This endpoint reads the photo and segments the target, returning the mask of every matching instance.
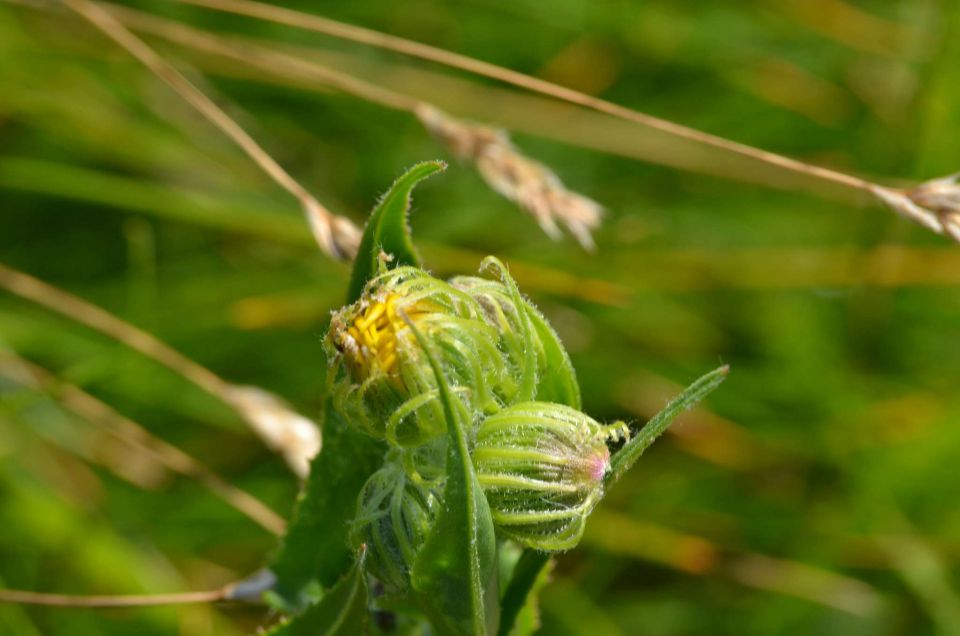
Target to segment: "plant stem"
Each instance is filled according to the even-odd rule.
[[[648,422],[640,431],[636,437],[632,439],[611,458],[611,467],[605,481],[611,485],[620,479],[633,465],[639,458],[668,427],[679,414],[693,406],[717,387],[725,380],[730,368],[725,365],[701,377],[686,389]]]

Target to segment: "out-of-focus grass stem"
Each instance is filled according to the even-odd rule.
[[[0,262],[0,288],[33,302],[113,338],[159,363],[222,401],[235,410],[269,446],[283,455],[293,470],[302,477],[308,473],[310,459],[320,450],[319,430],[313,422],[289,409],[277,398],[259,388],[233,385],[143,330],[76,296],[8,266]]]

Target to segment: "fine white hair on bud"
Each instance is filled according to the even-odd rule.
[[[610,465],[610,454],[606,444],[611,430],[578,410],[563,405],[543,402],[529,402],[514,405],[486,418],[480,425],[472,455],[478,478],[490,505],[494,523],[501,534],[526,546],[547,551],[572,549],[580,540],[586,519],[603,494],[603,482]]]

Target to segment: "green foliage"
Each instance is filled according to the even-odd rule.
[[[527,317],[537,340],[541,345],[543,354],[543,361],[540,366],[541,372],[538,382],[536,396],[539,401],[563,404],[578,410],[582,408],[580,389],[570,357],[556,333],[536,307],[529,303],[524,303]]]
[[[354,302],[359,298],[367,281],[380,271],[382,254],[389,255],[390,260],[385,263],[388,267],[407,265],[419,266],[421,261],[411,240],[407,218],[410,209],[412,189],[422,180],[445,169],[447,164],[439,161],[418,163],[396,180],[376,206],[368,219],[354,264],[348,291],[348,302]]]
[[[537,374],[538,370],[537,349],[533,346],[534,335],[529,312],[525,310],[525,304],[513,278],[509,274],[502,262],[493,257],[488,257],[481,266],[481,269],[491,269],[499,273],[518,316],[516,333],[523,360],[521,367],[521,375],[514,403],[532,401],[537,394]],[[545,373],[548,377],[556,372],[549,368]],[[562,367],[558,372],[562,372]]]
[[[310,49],[306,56],[483,122],[503,124],[522,148],[607,209],[593,255],[541,235],[535,222],[486,187],[468,164],[455,163],[430,192],[431,219],[418,227],[418,246],[432,271],[443,277],[472,272],[483,255],[496,254],[561,336],[576,367],[586,410],[599,420],[647,422],[685,382],[724,359],[736,373],[678,435],[662,439],[608,492],[577,549],[557,557],[559,573],[541,592],[542,634],[758,636],[813,633],[882,636],[946,633],[958,599],[956,465],[960,450],[960,266],[955,248],[881,210],[789,190],[783,175],[600,116],[573,111],[458,75],[268,24],[151,2],[143,7],[203,27]],[[320,341],[331,311],[342,305],[350,269],[321,257],[296,204],[115,45],[65,16],[4,3],[0,15],[0,259],[90,300],[148,330],[227,379],[275,390],[312,418],[320,411],[325,361]],[[846,13],[811,11],[804,0],[764,3],[557,2],[417,3],[400,12],[383,0],[292,7],[427,41],[549,78],[719,135],[895,183],[954,172],[960,127],[959,10],[950,2],[832,2]],[[0,385],[0,573],[5,587],[75,593],[164,593],[240,578],[260,567],[276,540],[190,480],[167,474],[48,397],[5,380]],[[174,63],[198,71],[218,102],[236,105],[253,134],[326,205],[358,221],[401,166],[444,152],[413,118],[328,91],[325,86],[161,44]],[[105,338],[0,292],[0,337],[18,352],[88,390],[283,513],[291,510],[298,486],[282,462],[217,401]],[[0,606],[0,632],[47,635],[244,636],[266,620],[261,610],[230,604],[112,612]],[[900,547],[894,560],[875,543],[892,535],[922,542],[943,567]],[[324,585],[334,586],[354,557],[333,540],[337,557]],[[321,594],[315,562],[294,577]]]
[[[356,510],[357,499],[365,480],[380,466],[384,451],[382,444],[354,430],[342,420],[335,410],[328,407],[323,431],[323,448],[312,464],[310,474],[300,496],[284,541],[273,559],[271,568],[279,580],[275,591],[287,609],[301,609],[321,596],[320,588],[331,587],[350,567],[353,557],[348,547],[347,535]]]
[[[551,557],[549,553],[528,549],[523,552],[515,566],[509,583],[504,590],[501,601],[500,623],[497,636],[523,635],[532,633],[536,629],[535,618],[539,611],[537,594],[538,588],[546,584],[546,575]]]
[[[358,559],[347,575],[332,588],[317,602],[309,607],[302,613],[267,632],[268,636],[357,636],[366,632],[366,628],[369,618],[367,587],[364,578],[364,554],[362,550]]]
[[[415,563],[417,554],[433,524],[439,506],[430,488],[410,478],[400,462],[388,461],[368,479],[358,499],[355,518],[352,522],[351,543],[357,549],[366,549],[368,557],[366,564],[368,572],[384,585],[386,593],[402,596],[410,587],[410,571]]]

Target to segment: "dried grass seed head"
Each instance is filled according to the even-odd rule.
[[[567,189],[557,175],[545,165],[521,153],[512,143],[504,131],[456,119],[428,104],[420,104],[415,111],[425,127],[455,155],[464,160],[472,161],[483,178],[493,190],[515,203],[532,215],[546,234],[557,241],[562,235],[559,225],[564,225],[585,249],[594,249],[592,231],[600,225],[603,208],[593,200]]]

